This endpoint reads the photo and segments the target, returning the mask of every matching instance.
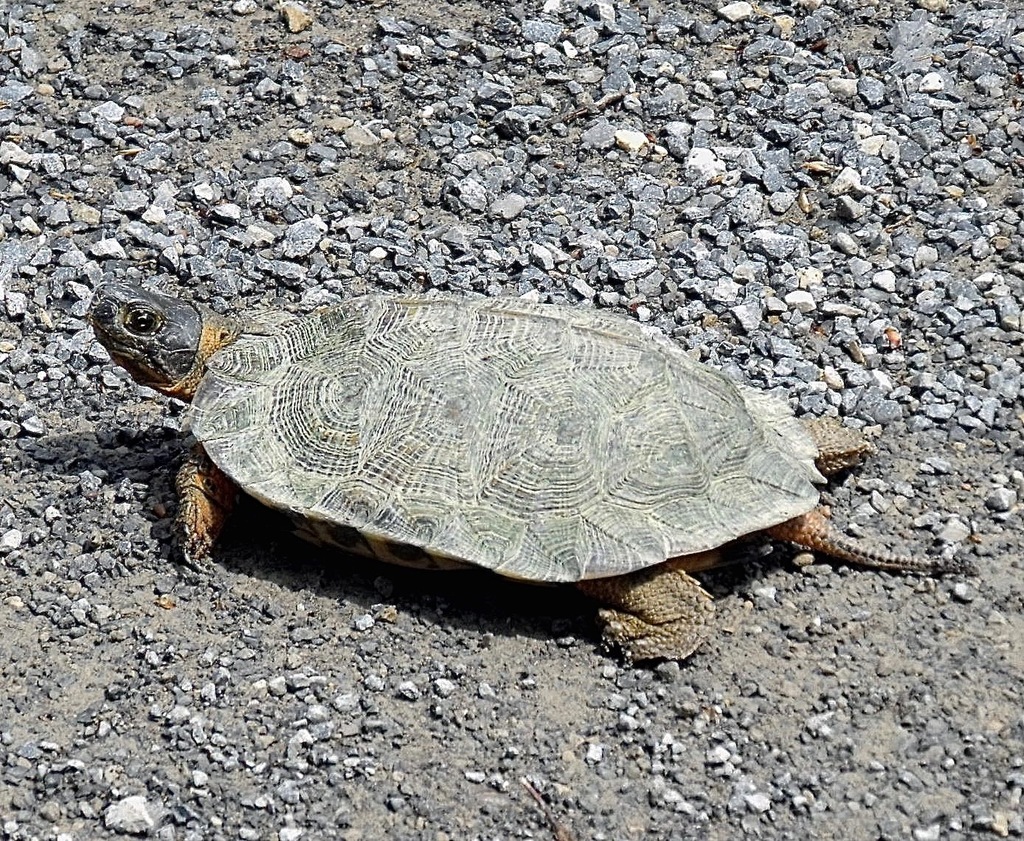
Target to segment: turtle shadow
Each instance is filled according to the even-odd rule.
[[[577,646],[601,656],[600,630],[596,618],[598,605],[569,584],[547,585],[511,580],[484,569],[437,571],[405,568],[307,543],[294,535],[290,519],[244,495],[213,553],[213,563],[239,575],[267,581],[293,592],[314,592],[342,607],[354,605],[359,612],[373,614],[381,604],[393,606],[400,614],[478,635],[484,647],[488,635],[505,638],[523,638],[565,647]],[[139,513],[154,524],[154,538],[167,541],[167,547],[151,560],[155,570],[176,577],[185,588],[196,574],[176,565],[177,549],[171,545],[172,521],[176,508],[172,477],[185,456],[179,432],[161,427],[132,428],[115,425],[107,429],[73,434],[55,434],[20,441],[12,453],[13,474],[25,470],[73,479],[88,471],[108,487],[125,481],[146,487],[146,496],[170,510],[165,516],[154,512],[153,504],[142,504]],[[699,579],[717,599],[742,588],[760,572],[755,551],[739,546],[726,567],[700,573]]]
[[[547,585],[511,580],[484,569],[446,570],[423,570],[394,565],[328,547],[315,546],[294,535],[289,518],[244,496],[213,553],[214,562],[235,573],[267,581],[293,591],[312,591],[329,600],[372,614],[384,603],[402,614],[480,634],[507,638],[522,637],[568,645],[574,641],[597,649],[600,644],[595,603],[570,585]]]
[[[78,476],[87,471],[100,479],[114,483],[125,479],[158,487],[169,466],[178,464],[184,457],[179,435],[172,430],[153,428],[137,430],[126,427],[113,426],[104,431],[85,431],[74,433],[54,433],[35,438],[19,438],[9,452],[12,470],[34,471],[43,476]]]
[[[511,580],[482,569],[437,571],[406,568],[308,543],[295,536],[290,519],[243,494],[212,556],[212,562],[232,572],[266,581],[294,592],[311,591],[342,606],[353,605],[360,613],[371,613],[381,604],[392,605],[402,614],[476,633],[510,638],[525,637],[541,642],[574,639],[596,651],[600,645],[595,604],[570,585],[545,586]],[[32,472],[81,483],[79,491],[90,504],[102,505],[102,489],[128,482],[147,497],[138,512],[153,524],[153,536],[167,545],[150,563],[161,576],[160,589],[169,587],[166,576],[179,580],[174,589],[188,590],[200,580],[217,588],[215,571],[191,571],[177,563],[180,557],[172,539],[177,502],[173,487],[174,475],[186,454],[179,432],[156,426],[138,428],[115,423],[104,429],[71,433],[52,433],[38,438],[22,439],[11,450],[11,476]],[[84,473],[92,474],[97,484],[79,479]],[[155,512],[155,502],[166,510]]]
[[[423,570],[394,565],[330,548],[315,546],[295,536],[288,518],[244,495],[214,554],[214,561],[234,573],[262,580],[295,592],[316,592],[319,596],[372,615],[384,604],[395,608],[400,614],[478,635],[484,647],[488,635],[506,638],[525,638],[562,647],[580,647],[601,658],[609,654],[603,649],[597,615],[599,604],[568,583],[547,585],[513,580],[481,568],[449,571]],[[786,564],[786,553],[775,551],[765,555],[756,541],[731,547],[729,558],[722,566],[700,572],[697,577],[716,600],[748,590],[767,569]]]

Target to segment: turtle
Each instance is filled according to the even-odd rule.
[[[832,527],[818,489],[829,475],[860,464],[872,449],[861,433],[829,418],[798,419],[786,402],[740,383],[694,358],[664,333],[612,312],[509,298],[444,294],[365,294],[299,317],[273,309],[236,319],[138,284],[111,282],[97,287],[87,317],[114,362],[128,370],[136,382],[190,404],[184,426],[196,443],[177,475],[179,543],[188,564],[204,565],[240,491],[290,516],[303,538],[392,563],[425,568],[484,567],[506,577],[534,582],[572,583],[601,604],[598,614],[605,642],[631,661],[687,658],[713,631],[712,598],[691,574],[718,565],[728,545],[758,534],[865,567],[934,574],[948,571],[945,561],[920,559],[866,546]]]

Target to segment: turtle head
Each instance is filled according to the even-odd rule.
[[[87,317],[99,340],[115,362],[127,370],[138,383],[185,401],[190,401],[205,371],[207,361],[214,352],[238,337],[240,330],[234,323],[206,309],[179,299],[163,295],[133,284],[106,283],[96,289]]]

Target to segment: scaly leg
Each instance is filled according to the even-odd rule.
[[[874,449],[861,432],[844,426],[838,420],[831,418],[815,418],[804,422],[819,451],[815,463],[820,472],[826,476],[831,476],[841,471],[859,465]]]
[[[832,558],[862,566],[902,572],[914,572],[934,575],[949,573],[972,574],[973,568],[969,562],[936,558],[919,559],[898,554],[885,549],[863,545],[858,541],[834,529],[821,507],[767,529],[766,533],[775,539],[788,541],[803,548],[822,553]]]
[[[577,586],[587,595],[608,606],[598,611],[605,642],[619,647],[628,662],[662,658],[682,660],[689,656],[712,632],[711,622],[714,612],[711,596],[686,571],[711,567],[718,552],[708,552],[667,561],[657,566],[614,577],[581,581]]]
[[[233,482],[211,461],[201,446],[196,445],[176,476],[176,489],[179,496],[179,508],[176,520],[178,538],[185,561],[189,566],[200,567],[206,561],[234,506],[237,495],[237,489]]]
[[[880,548],[866,546],[832,528],[825,509],[821,507],[765,530],[773,538],[789,541],[803,548],[822,553],[836,559],[863,566],[886,569],[901,572],[918,572],[928,574],[959,573],[971,574],[975,571],[971,562],[940,559],[918,559]],[[820,472],[827,477],[857,465],[874,449],[859,431],[845,427],[835,419],[819,418],[806,421],[806,426],[820,452],[815,461]]]

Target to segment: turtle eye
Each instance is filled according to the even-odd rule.
[[[144,336],[151,335],[157,331],[162,324],[163,318],[157,311],[145,306],[135,305],[128,309],[124,317],[124,326],[132,333]]]

